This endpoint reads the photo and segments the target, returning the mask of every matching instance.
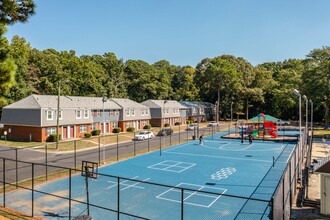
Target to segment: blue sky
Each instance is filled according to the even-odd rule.
[[[290,58],[304,58],[312,49],[330,46],[330,0],[324,0],[200,0],[95,0],[91,1],[83,0],[35,0],[37,6],[36,13],[26,24],[17,24],[8,27],[7,39],[11,39],[15,34],[25,38],[33,47],[41,50],[51,48],[58,50],[75,50],[78,56],[83,55],[103,54],[107,52],[114,52],[118,58],[129,59],[139,59],[151,63],[164,59],[175,65],[190,65],[194,67],[204,58],[228,54],[243,58],[255,65],[272,61],[283,61]]]

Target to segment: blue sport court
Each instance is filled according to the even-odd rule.
[[[245,140],[243,144],[240,139],[221,139],[222,132],[204,138],[203,144],[199,144],[199,140],[191,141],[129,159],[99,168],[99,174],[96,180],[88,179],[89,204],[90,216],[95,219],[157,219],[271,219],[271,206],[270,202],[289,159],[297,143],[262,141],[254,140],[251,145]],[[51,182],[39,185],[35,189],[33,205],[35,216],[40,216],[46,219],[68,219],[69,213],[72,218],[87,214],[85,179],[78,172],[70,178],[64,178]],[[6,198],[10,207],[27,213],[31,213],[31,190],[18,190],[6,193]],[[70,202],[62,197],[71,198]]]

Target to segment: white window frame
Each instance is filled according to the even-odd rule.
[[[79,133],[82,133],[87,132],[87,125],[80,125],[79,128]]]
[[[129,109],[125,109],[126,116],[130,116],[130,110]]]
[[[96,117],[100,117],[101,115],[101,114],[100,110],[97,110],[96,115]]]
[[[116,121],[115,120],[112,124],[112,128],[117,128],[118,126],[118,122]]]
[[[50,127],[48,128],[47,129],[47,136],[51,135],[52,134],[56,134],[56,127]]]
[[[89,110],[87,109],[86,108],[83,112],[84,118],[89,118]]]
[[[91,124],[91,128],[92,130],[96,130],[96,124]]]
[[[145,109],[145,115],[148,116],[149,114],[149,109]]]
[[[126,126],[125,124],[126,128],[127,128],[131,126],[131,122],[126,122]]]
[[[54,114],[53,110],[47,110],[46,113],[46,119],[49,120],[53,120],[54,118]],[[50,116],[52,117],[49,117]]]
[[[61,109],[59,112],[59,120],[62,120],[63,118],[63,112]],[[53,111],[55,112],[55,118],[57,118],[57,110]]]
[[[135,116],[135,109],[131,109],[131,116]]]
[[[145,114],[145,109],[142,109],[141,112],[141,116],[144,116]]]
[[[82,110],[76,110],[76,119],[81,119],[82,117]]]
[[[115,114],[115,116],[118,116],[119,114],[119,110],[114,110]]]

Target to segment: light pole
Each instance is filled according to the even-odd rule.
[[[163,105],[163,112],[164,116],[163,125],[162,127],[165,127],[166,120],[165,115],[166,112],[165,105],[167,102],[167,100],[164,100]]]
[[[302,158],[302,147],[301,132],[302,131],[301,122],[302,121],[301,118],[301,96],[300,92],[296,89],[294,89],[293,92],[295,95],[299,97],[299,148],[300,148],[298,152],[301,156],[300,158]],[[302,177],[302,173],[301,166],[299,166],[300,170],[300,180]],[[299,162],[301,162],[300,160]]]
[[[306,105],[305,103],[306,112],[306,116],[305,129],[305,134],[306,136],[305,141],[307,146],[308,134],[309,136],[308,127],[308,99],[306,95],[303,95],[302,97],[305,101]]]
[[[312,152],[311,148],[312,150],[313,136],[313,103],[311,99],[309,101],[311,105],[311,123],[310,127],[311,131],[310,146],[310,151]]]
[[[102,97],[103,109],[102,113],[103,119],[103,164],[105,164],[105,112],[104,103],[107,102],[107,97]]]
[[[58,81],[58,90],[57,105],[57,117],[56,132],[56,150],[60,149],[59,148],[59,145],[58,147],[59,143],[59,120],[60,112],[59,114],[60,108],[60,81]]]

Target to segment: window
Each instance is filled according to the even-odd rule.
[[[126,122],[126,128],[130,127],[131,125],[131,123],[130,122]]]
[[[59,120],[62,120],[63,111],[60,110],[59,113]],[[57,118],[57,109],[55,112],[55,115],[56,113],[55,118]]]
[[[114,115],[114,111],[112,110],[109,111],[109,116],[113,116]]]
[[[82,115],[82,111],[81,110],[77,110],[76,113],[76,119],[81,119]]]
[[[131,111],[131,115],[134,116],[135,116],[135,109],[132,109]]]
[[[101,115],[100,110],[97,110],[96,115],[98,117],[102,116]]]
[[[112,124],[112,128],[117,128],[118,126],[118,122],[113,122]]]
[[[167,114],[169,114],[169,108],[167,108],[166,111]]]
[[[96,125],[95,124],[91,124],[91,128],[92,130],[96,130]]]
[[[46,115],[47,113],[47,120],[53,120],[53,111],[51,110],[47,110]]]
[[[51,135],[52,134],[56,134],[56,127],[49,127],[51,128],[47,128],[47,136]]]
[[[116,111],[115,109],[115,115],[118,116],[119,115],[119,111]]]
[[[126,111],[126,116],[130,116],[130,112],[129,109],[124,110]]]
[[[143,108],[141,111],[141,115],[144,116],[145,114],[145,110]]]
[[[144,126],[147,125],[147,121],[142,121],[142,125]]]
[[[149,115],[149,109],[146,109],[145,111],[145,115]]]
[[[163,109],[163,114],[167,113],[166,112],[166,109],[164,107]]]
[[[89,118],[89,110],[84,110],[84,118]]]
[[[81,125],[79,128],[79,132],[82,133],[87,132],[87,126],[85,125]]]

